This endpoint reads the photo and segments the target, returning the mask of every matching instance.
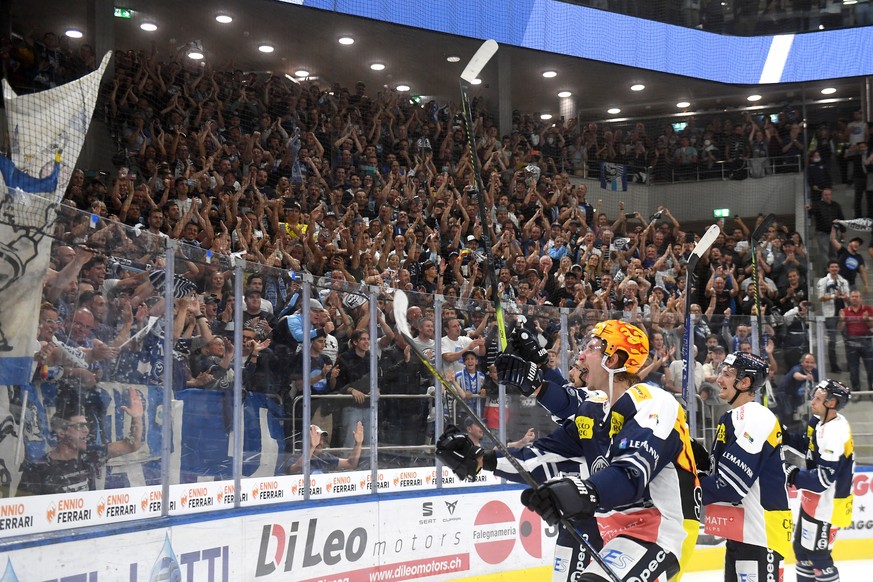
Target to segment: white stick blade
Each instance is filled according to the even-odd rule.
[[[484,42],[469,62],[460,76],[466,82],[471,83],[478,77],[482,70],[498,50],[498,44],[494,39],[489,39]]]
[[[714,224],[709,227],[691,253],[697,256],[701,257],[710,247],[720,233],[720,228]]]
[[[410,337],[412,336],[407,318],[407,314],[409,302],[408,298],[405,292],[399,289],[394,291],[393,306],[393,311],[396,325],[399,332]]]

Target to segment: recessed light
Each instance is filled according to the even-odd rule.
[[[557,76],[557,72],[553,70],[547,70],[542,73],[543,78],[553,78]]]
[[[410,90],[410,87],[407,85],[401,84],[396,86],[396,90],[399,92],[406,92]]]
[[[762,96],[758,94],[752,94],[754,95],[749,95],[746,99],[751,102],[756,102],[762,100]]]
[[[140,28],[144,31],[149,32],[153,32],[157,30],[157,25],[151,22],[144,22],[140,24]]]
[[[552,119],[552,114],[551,114],[545,113],[547,114],[541,114],[540,117],[541,120],[548,120]]]
[[[65,35],[70,38],[77,39],[84,37],[82,31],[75,29],[70,29],[65,32]]]
[[[303,69],[299,69],[295,71],[294,75],[299,78],[305,78],[310,76],[310,72],[307,70]]]
[[[570,91],[562,91],[557,94],[559,98],[567,98],[573,95],[572,94]]]
[[[273,46],[265,44],[258,46],[258,50],[263,53],[271,53],[275,50]]]
[[[446,59],[448,62],[455,63],[460,61],[460,57],[452,55],[453,56],[448,56]]]
[[[619,108],[611,108],[607,110],[607,113],[613,115],[619,114],[621,111],[621,109]]]
[[[217,15],[215,18],[216,21],[223,24],[228,24],[232,22],[233,20],[232,16],[220,14],[222,15]]]
[[[836,92],[836,88],[830,87],[826,87],[828,88],[823,88],[820,92],[825,95],[830,95],[835,93]]]
[[[645,85],[640,83],[636,83],[638,84],[631,85],[630,89],[633,91],[637,92],[642,91],[645,89]]]
[[[677,108],[686,108],[690,106],[690,102],[685,101],[681,101],[676,104]]]
[[[186,54],[188,57],[194,60],[202,60],[204,57],[203,53],[198,51],[199,50],[192,50]]]
[[[370,65],[370,68],[375,71],[381,71],[385,69],[385,64],[381,63],[374,63]]]
[[[343,45],[351,45],[355,42],[354,38],[346,36],[345,36],[338,38],[338,42]]]
[[[479,78],[474,78],[474,79],[470,81],[471,85],[478,85],[482,83],[482,80]]]

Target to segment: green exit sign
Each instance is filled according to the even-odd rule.
[[[720,209],[715,209],[713,210],[713,214],[715,218],[726,218],[730,217],[730,209],[728,208],[722,208]]]
[[[128,9],[121,8],[115,7],[114,10],[114,16],[119,18],[128,19],[132,19],[132,11]]]

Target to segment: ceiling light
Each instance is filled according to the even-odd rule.
[[[149,32],[153,32],[157,30],[157,25],[151,22],[142,22],[144,23],[140,24],[140,28],[144,31]]]
[[[474,78],[474,79],[470,81],[471,85],[478,85],[482,83],[482,80],[479,78]]]
[[[572,93],[569,91],[562,91],[557,94],[559,98],[567,98],[572,96]]]
[[[681,101],[676,104],[677,108],[688,108],[690,105],[690,103],[686,101]]]
[[[540,119],[545,121],[548,120],[552,119],[552,115],[547,113],[546,114],[542,114],[540,115]]]
[[[233,18],[232,17],[228,15],[220,14],[215,17],[215,20],[220,23],[224,24],[228,24],[232,22]]]
[[[638,84],[631,85],[630,89],[633,91],[637,92],[642,91],[645,89],[645,85],[640,83],[636,83]]]
[[[300,69],[294,72],[295,76],[299,78],[305,78],[310,76],[310,72],[304,69]]]
[[[66,36],[70,38],[77,39],[81,38],[83,37],[83,33],[79,30],[75,29],[70,29],[65,32]]]
[[[191,42],[187,55],[188,57],[194,60],[202,60],[204,57],[202,44],[200,40]]]
[[[619,114],[621,111],[621,109],[619,108],[611,108],[607,110],[607,113],[613,115]]]
[[[451,63],[456,63],[460,61],[460,57],[452,55],[453,56],[448,56],[446,60]]]
[[[375,71],[381,71],[385,69],[385,64],[381,63],[374,63],[370,65],[370,68]]]
[[[762,96],[758,94],[754,94],[747,97],[747,100],[751,102],[755,102],[761,100]]]
[[[354,44],[355,40],[351,37],[347,36],[343,36],[338,39],[338,42],[343,45],[350,45]]]
[[[557,73],[556,71],[552,70],[547,70],[542,73],[543,78],[552,78],[556,77]]]
[[[835,93],[836,92],[836,88],[830,87],[826,87],[828,88],[823,88],[820,92],[825,95],[830,95]]]
[[[268,54],[274,52],[274,47],[270,45],[265,44],[258,46],[258,50],[263,53],[267,53]]]
[[[396,90],[399,92],[406,92],[410,90],[410,87],[407,85],[401,84],[396,86]]]

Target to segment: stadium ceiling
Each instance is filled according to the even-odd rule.
[[[272,0],[224,0],[208,2],[181,2],[177,0],[116,0],[116,11],[121,15],[110,19],[116,48],[158,52],[158,59],[166,58],[195,40],[202,44],[206,63],[219,70],[231,68],[293,76],[303,69],[325,86],[336,82],[351,89],[358,80],[366,83],[368,94],[406,84],[410,94],[447,102],[458,102],[458,75],[482,41],[333,13],[297,5],[303,2],[279,2]],[[732,111],[751,106],[772,109],[805,97],[810,100],[854,100],[860,106],[861,79],[854,78],[781,85],[746,86],[728,85],[504,45],[498,54],[510,63],[510,95],[513,109],[560,115],[560,91],[569,91],[583,119],[644,118],[681,114],[685,111],[704,112]],[[73,50],[83,42],[102,47],[89,26],[89,5],[110,8],[106,0],[82,2],[58,2],[47,0],[12,0],[12,30],[21,35],[32,31],[37,39],[47,30],[62,34],[70,28],[84,32],[81,39],[62,39]],[[472,92],[497,105],[498,67],[496,57],[482,73],[482,83]],[[215,20],[217,16],[229,16],[233,22],[223,24]],[[832,86],[837,92],[822,96],[821,89]],[[147,22],[158,28],[149,32],[140,27]],[[342,37],[354,38],[354,44],[339,44]],[[645,84],[643,91],[631,91],[633,84]],[[385,65],[383,71],[370,69],[375,62]],[[554,78],[543,78],[544,71],[556,71]],[[749,95],[761,95],[761,99],[750,103]],[[610,108],[620,108],[620,114],[606,113]],[[270,46],[273,52],[261,52],[260,46]],[[679,102],[689,102],[689,107],[677,108]],[[694,58],[705,59],[706,54],[694,54]],[[448,62],[449,57],[458,57],[458,62]]]

